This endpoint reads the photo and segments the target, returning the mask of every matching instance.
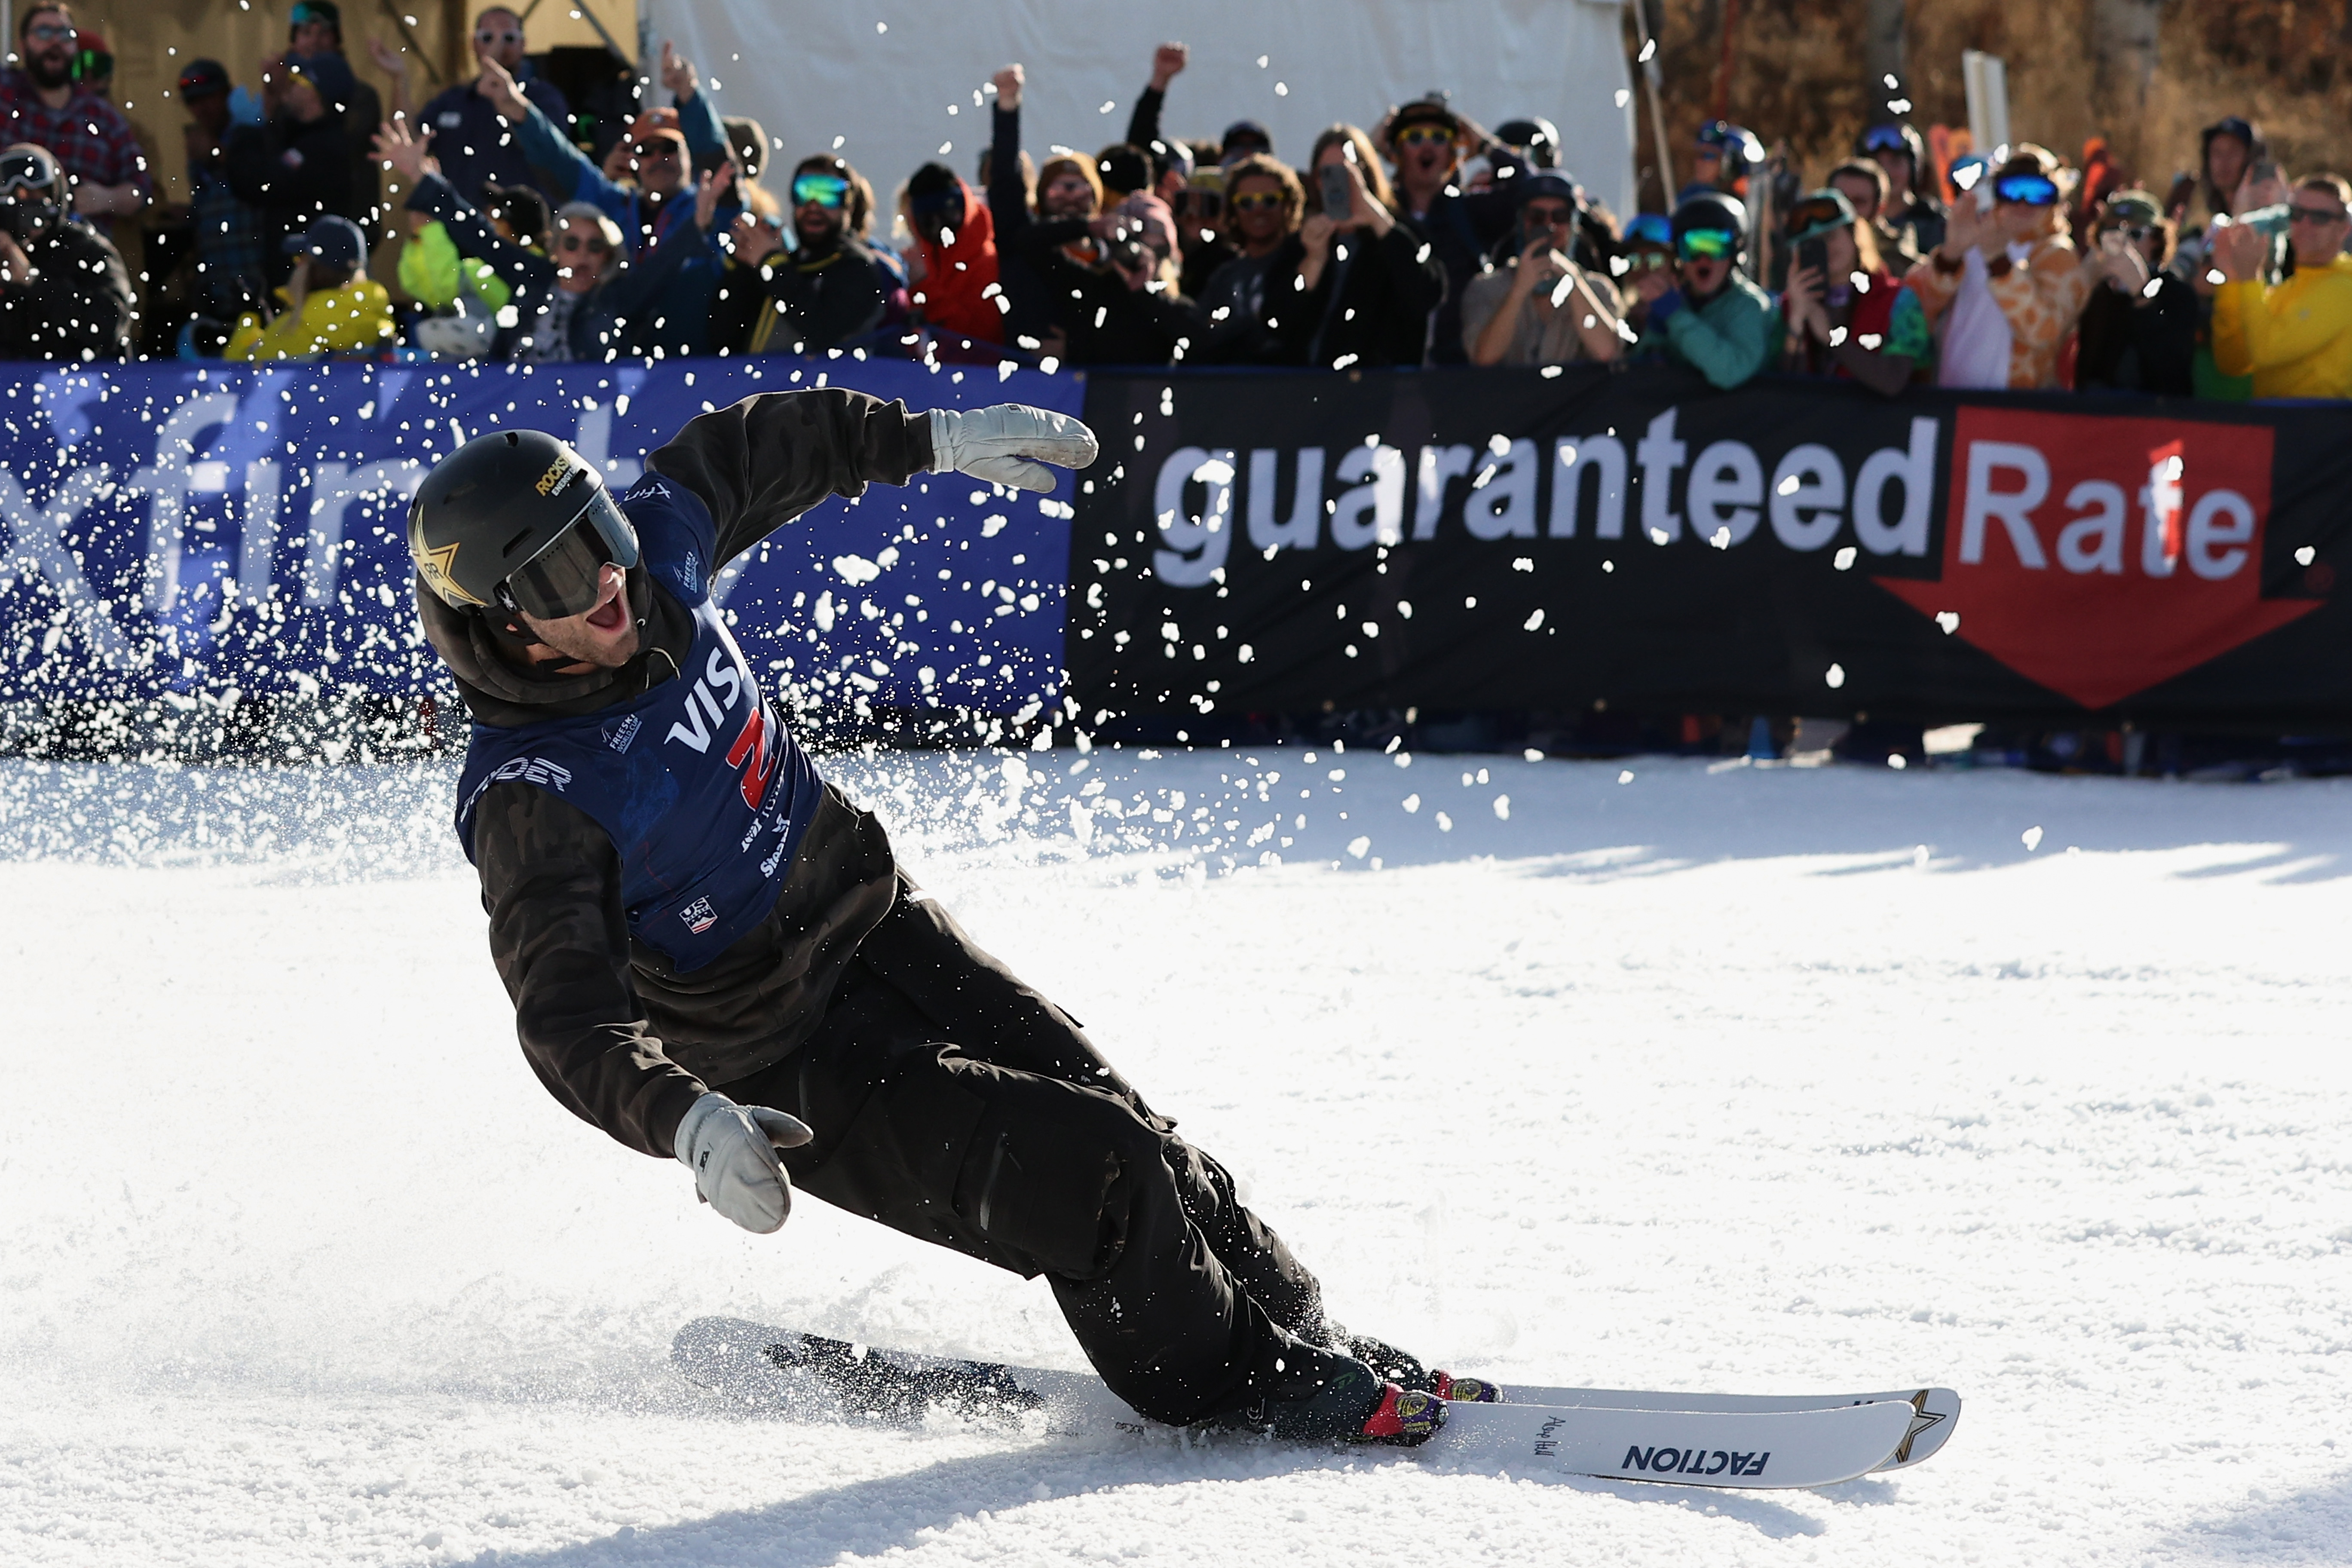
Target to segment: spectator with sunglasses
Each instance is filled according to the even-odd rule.
[[[1224,232],[1236,255],[1213,274],[1193,304],[1200,332],[1188,362],[1215,364],[1275,365],[1289,363],[1284,343],[1269,320],[1270,306],[1278,308],[1283,300],[1268,289],[1269,277],[1293,278],[1303,248],[1296,241],[1305,206],[1305,193],[1296,174],[1268,154],[1250,153],[1224,169]]]
[[[73,79],[79,37],[69,8],[55,0],[35,0],[16,16],[16,41],[21,68],[0,70],[0,141],[31,142],[53,153],[68,184],[70,210],[110,233],[113,217],[138,213],[152,193],[151,174],[130,122],[113,104]]]
[[[129,356],[134,305],[127,270],[110,242],[88,223],[70,216],[63,202],[67,178],[52,153],[28,142],[0,149],[0,358],[80,363],[94,359],[121,360]]]
[[[1751,132],[1727,121],[1717,120],[1703,124],[1696,134],[1693,161],[1693,178],[1678,195],[1676,205],[1710,192],[1720,192],[1744,198],[1750,172],[1762,169],[1767,155],[1760,141]]]
[[[881,327],[895,300],[905,306],[895,279],[866,242],[875,205],[871,185],[846,161],[830,153],[803,159],[794,170],[790,186],[793,248],[786,253],[781,230],[770,220],[747,210],[733,225],[733,257],[712,314],[713,345],[734,352],[822,354]]]
[[[2193,395],[2201,304],[2190,283],[2165,267],[2174,230],[2151,192],[2134,189],[2110,195],[2095,221],[2095,253],[2102,268],[2102,285],[2094,289],[2080,322],[2075,377],[2078,389],[2096,388],[2179,396]]]
[[[1938,381],[1946,386],[2046,389],[2059,386],[2059,361],[2100,273],[2077,252],[2066,234],[2057,160],[2044,149],[2024,142],[2009,161],[1987,174],[1994,199],[1990,212],[1983,211],[1973,193],[1951,212],[1943,242],[1906,277],[1932,321],[1945,317]]]
[[[1797,200],[1785,219],[1792,265],[1784,297],[1789,368],[1799,373],[1852,378],[1885,395],[1894,395],[1913,381],[1915,370],[1933,358],[1932,335],[1916,300],[1882,260],[1874,235],[1840,190],[1824,188]],[[1805,258],[1815,243],[1821,247],[1818,267]]]
[[[572,121],[567,100],[558,88],[539,75],[528,58],[524,25],[519,13],[506,6],[491,6],[477,16],[471,39],[474,58],[484,67],[470,82],[459,81],[425,103],[418,119],[432,133],[435,156],[446,179],[470,200],[489,182],[507,186],[528,184],[551,196],[552,177],[534,168],[511,124],[493,104],[503,91],[486,68],[492,61],[555,128],[568,133]]]
[[[1708,190],[1679,205],[1672,219],[1671,233],[1678,265],[1675,276],[1648,270],[1636,277],[1635,290],[1648,299],[1647,322],[1641,339],[1645,349],[1697,370],[1710,384],[1726,390],[1741,385],[1771,364],[1778,355],[1781,336],[1780,313],[1771,298],[1739,271],[1747,237],[1746,206],[1727,194]]]
[[[634,351],[661,357],[708,353],[710,309],[729,257],[718,237],[740,211],[740,202],[729,195],[710,226],[693,222],[698,189],[692,174],[697,163],[732,166],[719,118],[699,85],[695,66],[663,42],[658,74],[675,106],[640,112],[620,146],[622,179],[608,175],[578,149],[492,55],[481,58],[493,108],[515,128],[524,156],[548,177],[541,186],[558,205],[579,199],[592,203],[619,225],[639,265],[675,260],[658,268],[665,287],[633,329]],[[664,258],[662,250],[674,243],[688,247],[688,254]]]
[[[1452,110],[1442,98],[1418,100],[1393,110],[1378,134],[1395,166],[1396,214],[1428,244],[1445,279],[1445,293],[1435,312],[1429,358],[1439,364],[1466,362],[1461,323],[1464,297],[1471,282],[1486,269],[1486,255],[1517,223],[1517,203],[1508,188],[1465,194],[1460,184],[1462,161],[1468,155],[1503,151],[1487,133]]]
[[[2288,207],[2294,273],[2281,282],[2267,285],[2260,276],[2267,241],[2250,226],[2234,224],[2213,234],[2213,260],[2226,279],[2215,291],[2212,311],[2212,347],[2216,366],[2226,375],[2252,375],[2253,397],[2352,398],[2352,258],[2344,252],[2352,226],[2352,188],[2340,175],[2323,174],[2305,177],[2294,186]]]
[[[1517,253],[1504,267],[1472,279],[1462,303],[1462,339],[1471,364],[1538,365],[1613,361],[1621,355],[1620,304],[1612,283],[1580,268],[1570,253],[1575,242],[1578,206],[1574,184],[1557,172],[1543,170],[1518,176],[1513,183],[1520,205]]]
[[[1885,191],[1874,218],[1883,236],[1892,238],[1891,252],[1913,259],[1925,257],[1943,242],[1947,221],[1945,209],[1933,195],[1934,177],[1919,134],[1908,122],[1895,121],[1871,126],[1856,140],[1855,156],[1874,162],[1885,177]]]

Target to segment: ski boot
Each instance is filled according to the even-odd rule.
[[[1444,1426],[1444,1400],[1427,1390],[1404,1388],[1381,1376],[1372,1367],[1353,1357],[1296,1341],[1276,1363],[1275,1373],[1238,1413],[1238,1423],[1293,1441],[1338,1440],[1412,1447],[1426,1441]]]

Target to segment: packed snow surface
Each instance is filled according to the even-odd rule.
[[[803,1201],[781,1235],[751,1237],[696,1204],[682,1170],[628,1152],[559,1109],[527,1070],[485,948],[475,886],[445,826],[452,770],[270,772],[0,767],[1,930],[15,1027],[0,1161],[0,1561],[12,1564],[804,1564],[905,1563],[2015,1564],[2343,1562],[2352,1550],[2352,1068],[2346,1051],[2352,789],[2326,782],[2228,786],[1974,773],[1387,756],[1287,750],[838,758],[829,771],[896,825],[902,855],[984,943],[1071,1009],[1156,1103],[1248,1179],[1255,1204],[1323,1276],[1337,1315],[1457,1370],[1546,1382],[1775,1393],[1955,1384],[1967,1415],[1932,1464],[1817,1493],[1717,1493],[1611,1481],[1453,1473],[1402,1453],[1154,1436],[1076,1441],[938,1426],[911,1433],[727,1417],[671,1378],[663,1358],[677,1326],[714,1312],[945,1352],[1078,1365],[1046,1289]]]

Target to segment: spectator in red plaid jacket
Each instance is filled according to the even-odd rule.
[[[69,73],[79,39],[68,7],[54,0],[35,0],[17,17],[18,50],[24,68],[0,71],[0,142],[27,142],[44,147],[56,157],[73,186],[72,210],[108,232],[112,216],[136,214],[152,192],[148,169],[129,121],[110,101],[74,82]]]

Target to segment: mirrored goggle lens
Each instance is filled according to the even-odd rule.
[[[1788,232],[1796,235],[1843,226],[1849,220],[1834,202],[1817,201],[1802,203],[1791,209],[1787,223]]]
[[[1658,214],[1640,214],[1628,222],[1623,232],[1627,243],[1643,242],[1664,246],[1672,244],[1671,226],[1668,219]]]
[[[2053,182],[2041,175],[2018,174],[1999,177],[1995,184],[1995,196],[2000,202],[2035,205],[2054,205],[2058,196],[2057,187]]]
[[[846,180],[835,175],[809,174],[795,176],[792,188],[793,200],[795,205],[818,205],[827,207],[838,207],[844,205],[848,188]]]
[[[1908,152],[1908,145],[1899,128],[1891,124],[1874,127],[1865,133],[1863,145],[1865,151],[1871,153],[1885,151]]]
[[[546,550],[508,577],[502,595],[523,612],[545,621],[583,615],[595,606],[600,593],[602,570],[610,558],[596,530],[575,521]]]
[[[1736,237],[1728,231],[1715,229],[1694,229],[1684,234],[1677,243],[1677,250],[1685,259],[1725,258],[1732,254],[1737,243]]]

